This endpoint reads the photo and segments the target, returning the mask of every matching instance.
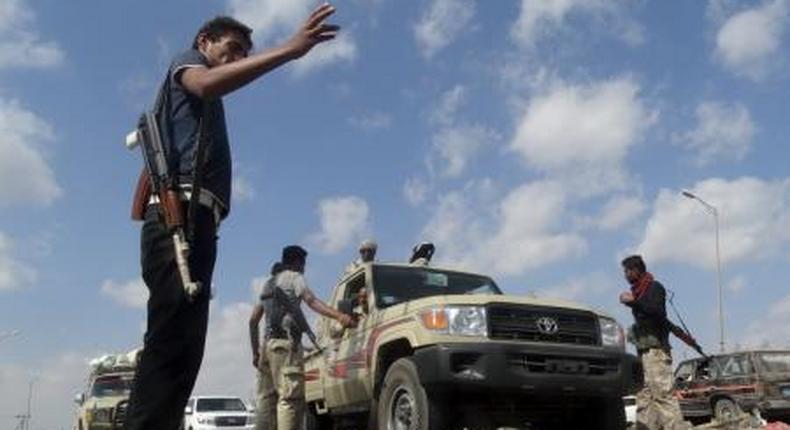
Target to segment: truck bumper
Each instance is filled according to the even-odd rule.
[[[418,349],[413,356],[419,370],[421,381],[427,390],[446,390],[484,393],[510,391],[525,395],[591,398],[610,398],[623,396],[632,388],[636,357],[617,350],[599,347],[518,343],[464,343],[460,344],[440,344]]]

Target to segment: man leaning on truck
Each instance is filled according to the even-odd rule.
[[[266,318],[265,345],[260,362],[260,371],[264,373],[269,372],[276,388],[277,400],[276,416],[260,417],[256,421],[267,428],[282,430],[295,430],[301,428],[303,419],[305,398],[304,387],[304,363],[301,339],[302,333],[295,323],[295,317],[273,298],[265,300],[264,311]],[[335,310],[316,297],[308,287],[304,275],[307,252],[300,246],[292,245],[284,248],[282,252],[283,271],[277,275],[274,282],[265,284],[271,288],[279,288],[298,306],[302,300],[314,311],[326,317],[337,320],[345,327],[352,327],[356,323],[353,317]],[[265,296],[270,291],[262,291]],[[262,366],[268,365],[268,369]]]

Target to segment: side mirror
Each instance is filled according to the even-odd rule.
[[[338,304],[337,309],[342,313],[349,315],[353,315],[354,304],[354,300],[344,299],[339,301],[338,300]]]
[[[84,393],[79,393],[75,395],[74,401],[77,405],[81,405],[84,403],[85,397]]]
[[[192,407],[188,406],[186,406],[184,411],[185,415],[191,415],[193,412]]]

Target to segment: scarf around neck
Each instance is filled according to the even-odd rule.
[[[654,278],[652,274],[646,271],[638,280],[635,284],[631,286],[631,291],[634,297],[634,300],[638,300],[647,292],[654,281]]]

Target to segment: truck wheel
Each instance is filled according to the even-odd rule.
[[[731,420],[738,416],[741,412],[740,409],[735,402],[730,399],[726,398],[722,398],[715,401],[714,406],[714,414],[715,418],[719,421],[726,421]]]
[[[396,360],[389,368],[384,379],[378,403],[378,424],[381,430],[445,430],[449,427],[444,425],[442,414],[442,408],[436,399],[430,399],[420,381],[416,366],[409,357]]]

